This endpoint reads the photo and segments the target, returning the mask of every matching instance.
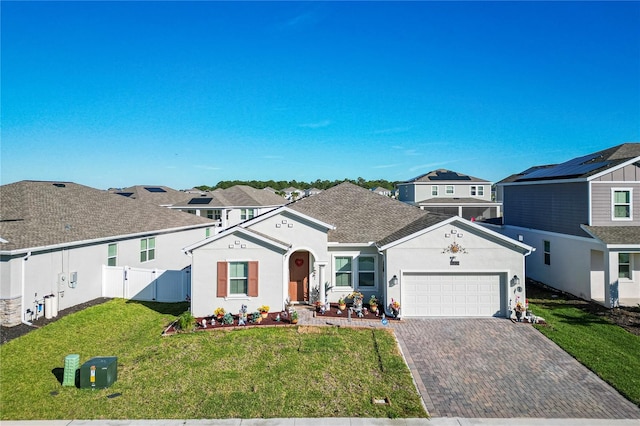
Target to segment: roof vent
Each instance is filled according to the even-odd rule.
[[[63,188],[67,186],[63,183],[55,183],[52,185],[59,188]]]

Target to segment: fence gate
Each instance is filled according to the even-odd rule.
[[[190,267],[180,270],[167,270],[124,267],[103,266],[103,297],[110,297],[144,301],[175,302],[185,301],[190,293]]]

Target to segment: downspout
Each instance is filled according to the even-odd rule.
[[[382,256],[383,260],[383,264],[384,272],[383,274],[384,278],[384,292],[383,297],[385,302],[383,306],[383,312],[385,316],[390,317],[392,316],[388,309],[389,304],[387,299],[389,280],[387,276],[388,269],[387,266],[387,261],[386,254],[380,250],[378,246],[378,253]]]
[[[26,321],[25,298],[25,292],[26,270],[26,261],[28,260],[32,253],[31,251],[28,251],[22,259],[23,260],[22,264],[21,275],[21,323],[30,326],[34,325],[30,322]]]

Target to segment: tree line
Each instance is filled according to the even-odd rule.
[[[359,176],[357,179],[327,180],[318,179],[312,182],[307,182],[294,180],[284,181],[285,180],[278,181],[270,180],[264,181],[252,180],[248,181],[242,180],[227,180],[218,182],[215,186],[200,185],[194,188],[204,191],[211,191],[217,189],[225,189],[237,185],[245,185],[260,189],[268,187],[272,188],[277,191],[281,191],[288,187],[292,187],[303,190],[312,188],[316,188],[321,190],[325,190],[343,182],[347,181],[367,189],[372,189],[378,187],[382,187],[391,190],[395,188],[395,182],[391,182],[383,179],[373,180],[366,180]]]

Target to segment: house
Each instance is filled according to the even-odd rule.
[[[301,197],[304,193],[304,191],[294,187],[288,187],[284,189],[281,191],[285,194],[285,198],[290,201],[297,200],[295,199],[301,198]]]
[[[488,181],[445,169],[439,169],[419,176],[408,181],[397,183],[398,199],[434,213],[453,214],[469,220],[486,220],[501,216],[501,203],[492,201],[491,191],[492,183]]]
[[[524,257],[531,252],[531,247],[459,217],[432,213],[375,193],[345,181],[321,193],[275,209],[185,248],[192,261],[192,311],[195,316],[209,316],[217,306],[236,313],[244,304],[251,310],[266,303],[274,312],[283,309],[287,300],[297,303],[337,301],[355,291],[361,292],[367,300],[373,294],[387,306],[393,301],[400,302],[402,316],[507,316],[517,300],[525,301],[524,286],[519,283],[524,275]],[[331,287],[325,297],[324,286]]]
[[[185,193],[181,191],[170,188],[166,186],[156,185],[136,185],[124,189],[110,190],[110,192],[129,198],[151,203],[160,206],[169,206],[185,198]]]
[[[370,190],[378,194],[390,197],[392,195],[392,191],[388,189],[379,186]]]
[[[174,301],[184,300],[188,288],[187,276],[190,263],[181,252],[182,247],[205,237],[213,221],[71,182],[21,181],[0,187],[0,320],[4,326],[13,326],[42,315],[48,304],[51,310],[65,309],[99,297],[125,297],[145,300]]]
[[[307,189],[305,191],[305,196],[307,197],[317,195],[321,193],[323,191],[314,187],[313,188]]]
[[[560,164],[533,167],[498,183],[498,192],[503,199],[504,215],[500,232],[538,248],[527,260],[527,272],[529,277],[587,300],[595,300],[610,308],[620,304],[633,305],[640,303],[640,143],[626,143],[572,159]]]
[[[271,192],[244,185],[236,185],[226,189],[218,189],[212,192],[203,192],[199,194],[183,194],[183,198],[169,207],[173,209],[179,210],[216,221],[215,232],[232,226],[288,203],[284,198]]]

